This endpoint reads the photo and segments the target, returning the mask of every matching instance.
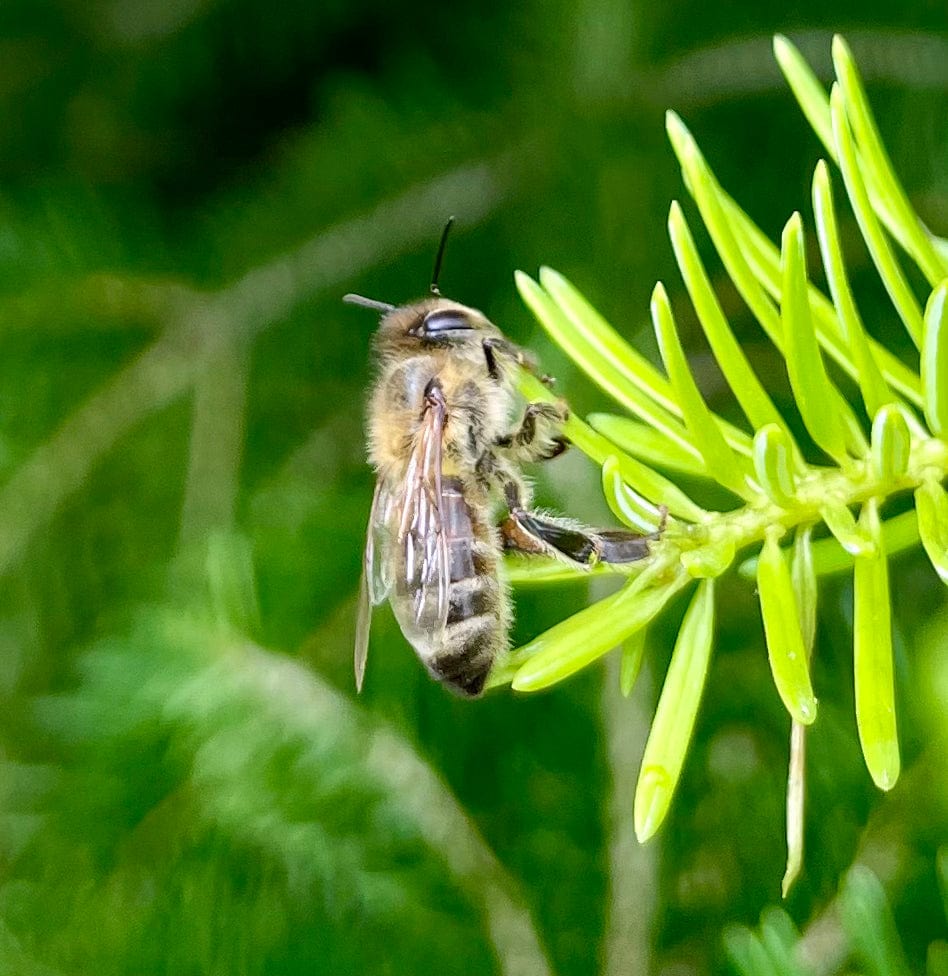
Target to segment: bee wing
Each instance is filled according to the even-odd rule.
[[[372,609],[368,597],[368,589],[366,576],[363,571],[360,582],[354,651],[354,673],[357,692],[361,692],[363,683],[367,658]]]
[[[359,593],[354,653],[354,668],[357,691],[361,691],[367,658],[372,607],[384,601],[388,595],[392,586],[390,553],[391,531],[390,523],[394,512],[394,498],[380,479],[376,486],[368,526]]]
[[[410,608],[409,618],[400,623],[437,639],[446,625],[449,601],[450,567],[447,540],[442,513],[442,450],[447,411],[440,385],[433,381],[426,392],[425,407],[419,432],[408,464],[402,501],[398,540],[404,562],[404,580]]]

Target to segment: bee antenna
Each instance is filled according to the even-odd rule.
[[[440,296],[441,294],[438,282],[447,241],[448,236],[455,219],[452,215],[448,219],[444,227],[441,237],[435,260],[430,288],[431,293],[436,296]]]
[[[392,304],[372,299],[352,293],[343,296],[343,302],[379,311],[385,313],[393,311],[396,306]]]

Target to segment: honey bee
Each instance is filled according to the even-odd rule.
[[[530,511],[530,490],[520,465],[557,457],[568,445],[559,430],[569,414],[564,401],[528,403],[518,424],[510,424],[517,404],[516,372],[532,364],[526,353],[511,342],[480,311],[441,296],[437,282],[450,220],[439,244],[430,297],[401,307],[349,294],[343,300],[377,310],[382,314],[373,344],[378,373],[368,406],[368,454],[377,476],[367,534],[356,631],[354,667],[357,689],[362,690],[372,608],[388,598],[402,632],[432,676],[465,697],[480,695],[494,662],[507,649],[512,613],[501,564],[503,549],[545,555],[587,568],[599,561],[628,562],[646,557],[649,538],[620,530],[594,531],[571,520]],[[502,500],[508,512],[498,526],[493,518]]]

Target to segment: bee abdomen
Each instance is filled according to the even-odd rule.
[[[482,691],[493,662],[506,645],[507,629],[504,596],[498,576],[497,552],[486,526],[482,524],[465,500],[461,484],[456,478],[446,479],[441,494],[450,559],[449,608],[442,640],[427,662],[432,673],[455,690],[467,696],[476,696]]]
[[[449,606],[447,620],[449,631],[452,625],[461,624],[474,618],[493,613],[498,599],[498,590],[496,581],[488,576],[471,576],[451,583],[449,590]]]
[[[429,661],[429,666],[435,676],[463,694],[475,697],[481,693],[494,661],[506,641],[506,634],[497,613],[484,612],[447,625],[442,645]]]

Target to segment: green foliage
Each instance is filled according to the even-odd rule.
[[[835,969],[851,957],[868,976],[907,976],[910,972],[896,927],[892,911],[881,883],[873,872],[862,864],[849,870],[833,907],[841,922],[840,931],[833,934],[834,944],[807,944],[786,914],[776,908],[764,911],[757,933],[745,927],[734,927],[725,934],[725,944],[735,972],[741,976],[807,976],[826,971],[830,961]],[[945,942],[933,942],[928,948],[928,973],[937,976],[944,959]]]
[[[652,320],[668,379],[659,374],[558,274],[544,268],[538,282],[518,273],[520,292],[538,320],[588,376],[650,431],[640,442],[628,419],[599,414],[591,421],[615,446],[602,467],[610,509],[627,524],[640,527],[662,505],[673,515],[650,559],[621,589],[513,652],[503,674],[519,692],[545,688],[591,663],[647,626],[690,577],[705,578],[695,599],[703,606],[712,599],[709,579],[725,573],[741,550],[764,542],[756,563],[756,581],[771,667],[777,690],[794,723],[810,725],[818,712],[808,667],[816,616],[817,558],[794,556],[794,564],[813,568],[792,577],[779,540],[796,529],[808,549],[811,529],[822,525],[853,561],[855,712],[863,754],[872,779],[883,791],[893,788],[899,775],[887,541],[879,509],[916,491],[918,531],[935,569],[944,576],[944,481],[948,474],[948,448],[941,417],[948,379],[943,323],[948,267],[905,198],[882,146],[851,56],[840,37],[832,46],[839,80],[828,99],[788,40],[777,38],[777,57],[816,130],[829,142],[877,272],[911,341],[922,352],[917,369],[910,370],[865,331],[853,299],[840,245],[827,165],[820,161],[813,178],[814,216],[833,303],[819,293],[807,274],[803,220],[797,212],[784,227],[779,255],[721,188],[681,120],[670,112],[667,127],[684,179],[732,282],[781,356],[809,449],[800,448],[789,413],[778,411],[729,328],[678,202],[671,204],[669,227],[676,258],[700,324],[752,432],[731,425],[708,409],[686,359],[666,290],[659,283],[652,297]],[[667,811],[690,737],[709,660],[712,611],[703,609],[700,639],[690,632],[699,613],[693,607],[682,623],[678,646],[703,648],[680,675],[676,647],[657,709],[636,798],[636,828],[641,840],[653,834]],[[716,483],[744,503],[739,507],[698,506],[645,462]],[[925,303],[917,302],[882,227],[902,246],[934,289]],[[843,397],[823,355],[857,382],[865,411],[861,417]],[[575,419],[565,429],[577,446],[602,463],[604,450]],[[664,763],[649,759],[657,735],[673,757]],[[644,773],[653,763],[663,769],[659,788]],[[797,828],[789,859],[796,864],[801,845]],[[796,790],[791,818],[799,820],[802,791]],[[674,731],[666,727],[666,715],[675,715]]]
[[[723,216],[726,267],[782,350],[780,228],[816,162],[768,50],[779,16],[758,4],[651,6],[617,2],[353,4],[238,0],[8,0],[0,33],[0,867],[0,973],[18,976],[460,972],[567,976],[730,972],[721,934],[777,899],[788,715],[772,680],[753,593],[758,549],[779,510],[795,511],[818,454],[801,422],[776,348],[758,334],[691,205],[679,206],[660,113],[675,106],[757,225],[730,198],[687,179]],[[929,274],[947,247],[905,221],[908,198],[939,227],[944,174],[941,10],[861,1],[856,12],[809,0],[793,12],[804,52],[825,79],[831,21],[847,23],[907,195],[894,193],[840,70],[858,172],[926,323],[918,351],[867,256],[837,183],[835,211],[826,166],[814,178],[815,220],[831,298],[809,287],[810,315],[829,381],[852,407],[862,452],[828,499],[782,541],[819,712],[812,726],[791,726],[788,883],[800,873],[765,945],[837,946],[813,966],[819,974],[862,967],[836,913],[838,881],[857,862],[881,880],[907,968],[944,976],[945,731],[948,717],[944,590],[947,499],[937,463],[911,493],[919,432],[940,430],[943,292]],[[458,702],[425,677],[387,612],[376,617],[369,678],[361,698],[352,690],[351,650],[358,561],[371,489],[361,425],[372,319],[339,305],[349,289],[397,302],[422,292],[445,214],[460,218],[442,278],[446,293],[478,306],[552,372],[577,413],[569,431],[579,449],[535,472],[540,502],[596,525],[610,518],[651,533],[669,508],[666,541],[625,580],[604,566],[582,577],[597,600],[625,582],[616,618],[589,609],[601,662],[564,680],[558,651],[533,678],[549,690]],[[879,552],[846,491],[864,464],[885,491],[880,523],[887,561],[901,774],[892,791],[877,793],[859,755],[851,673],[853,559]],[[587,593],[562,565],[512,564],[518,644],[587,606]],[[530,323],[508,272],[544,259],[566,273],[543,272],[531,298],[573,332],[569,355]],[[712,538],[703,525],[747,508],[748,474],[770,499],[760,518]],[[836,153],[830,104],[813,75],[796,74],[818,128]],[[744,475],[724,487],[708,475],[707,449]],[[579,363],[606,381],[620,406],[610,414]],[[656,279],[655,312],[664,340],[659,351],[645,314]],[[804,232],[810,274],[817,275],[816,242]],[[567,627],[560,648],[588,653]],[[610,641],[651,614],[610,656]],[[667,212],[672,249],[657,246]],[[663,677],[659,724],[648,733]]]
[[[366,717],[349,700],[291,660],[281,660],[226,627],[162,610],[142,612],[125,639],[96,644],[83,658],[81,691],[42,699],[37,711],[40,728],[72,754],[72,762],[57,775],[50,769],[46,799],[69,815],[46,825],[38,818],[21,835],[19,857],[24,863],[16,889],[6,891],[6,906],[21,920],[36,915],[29,940],[19,943],[22,953],[68,971],[122,972],[216,970],[264,972],[287,956],[344,971],[364,967],[405,971],[418,964],[463,973],[462,958],[489,970],[491,952],[526,954],[535,970],[545,966],[528,917],[507,876],[434,774],[399,735]],[[358,921],[362,942],[321,944],[313,932]],[[125,835],[120,848],[108,854],[108,836],[82,836],[96,820]],[[200,929],[209,910],[219,916],[221,929],[213,940]],[[137,775],[118,781],[111,770],[137,764]],[[131,909],[115,919],[110,916],[121,904]],[[485,942],[480,931],[493,931],[496,943]],[[220,860],[206,857],[223,842]],[[56,905],[55,913],[43,917],[42,905]]]

